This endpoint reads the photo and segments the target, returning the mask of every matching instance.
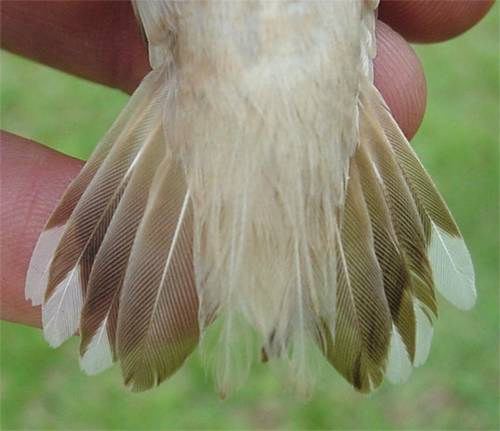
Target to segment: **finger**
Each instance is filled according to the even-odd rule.
[[[484,17],[493,4],[493,0],[391,0],[381,0],[378,17],[385,22],[411,42],[437,42],[449,39],[461,34],[472,27]]]
[[[42,1],[17,1],[4,1],[2,8],[2,43],[9,50],[49,65],[100,83],[132,91],[148,69],[146,54],[129,2],[78,1],[64,2]],[[402,129],[408,137],[412,137],[420,124],[425,108],[425,83],[419,62],[411,49],[397,34],[384,25],[379,25],[377,35],[379,39],[378,56],[375,63],[376,83],[386,99]]]
[[[408,139],[413,138],[421,123],[425,112],[426,102],[426,81],[421,63],[411,47],[405,40],[385,24],[379,21],[377,25],[377,56],[374,63],[375,84],[380,91],[389,107],[396,121]]]
[[[40,326],[40,307],[33,308],[30,302],[25,300],[24,291],[25,276],[32,251],[39,235],[48,217],[68,184],[79,172],[82,162],[63,155],[33,142],[2,131],[0,143],[0,196],[1,200],[0,211],[0,319],[36,326]]]
[[[93,1],[77,0],[65,2],[57,1],[33,1],[11,0],[2,2],[1,27],[1,39],[2,47],[10,51],[50,66],[93,81],[129,92],[134,90],[149,68],[145,47],[139,32],[131,6],[128,1]]]

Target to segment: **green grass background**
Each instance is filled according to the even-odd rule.
[[[425,366],[415,370],[409,382],[400,386],[387,384],[370,396],[357,395],[333,370],[323,370],[322,383],[311,400],[305,403],[286,391],[279,379],[267,366],[257,366],[244,388],[227,400],[221,402],[214,392],[211,378],[205,375],[199,355],[193,355],[186,366],[171,379],[153,391],[133,395],[122,388],[119,370],[115,369],[95,377],[87,377],[80,372],[77,357],[77,339],[71,340],[58,350],[53,350],[46,345],[39,330],[7,323],[1,323],[1,428],[6,429],[226,429],[404,429],[499,429],[498,390],[499,385],[498,326],[498,138],[499,102],[498,51],[498,6],[483,22],[464,36],[444,44],[417,47],[428,77],[429,101],[424,123],[413,143],[446,199],[456,218],[470,247],[476,268],[479,297],[476,307],[469,313],[457,311],[443,301],[430,356]],[[86,158],[127,100],[125,95],[58,72],[2,52],[1,83],[1,117],[4,128],[81,158]]]

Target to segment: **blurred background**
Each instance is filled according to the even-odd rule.
[[[480,24],[458,39],[437,45],[416,47],[426,72],[429,92],[427,113],[422,127],[412,142],[455,216],[472,253],[477,275],[478,303],[471,312],[465,313],[452,308],[442,300],[431,353],[427,363],[415,371],[407,384],[396,386],[386,383],[372,395],[364,396],[357,393],[330,368],[321,373],[322,382],[310,401],[304,403],[284,388],[278,375],[267,366],[256,366],[244,388],[223,402],[215,394],[211,377],[205,375],[199,355],[195,353],[181,371],[157,389],[143,394],[131,394],[122,387],[120,372],[116,368],[95,377],[86,377],[79,369],[77,355],[78,339],[71,340],[58,350],[53,350],[45,343],[39,329],[1,322],[1,429],[264,429],[269,428],[292,429],[499,429],[498,403],[499,369],[498,331],[499,327],[498,175],[499,97],[498,56],[499,51],[498,6],[494,8]],[[2,51],[0,91],[2,128],[43,143],[75,157],[86,158],[128,99],[124,94],[72,77]]]

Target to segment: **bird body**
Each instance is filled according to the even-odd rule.
[[[435,289],[460,308],[472,307],[475,297],[474,276],[470,257],[451,214],[373,84],[372,61],[375,55],[375,2],[361,1],[135,1],[134,5],[148,41],[152,69],[65,195],[50,219],[34,251],[27,280],[27,297],[42,307],[45,338],[55,347],[80,330],[82,369],[95,374],[119,360],[126,384],[137,390],[149,389],[174,373],[213,325],[219,340],[208,347],[215,364],[215,375],[220,392],[226,394],[243,379],[254,354],[250,341],[257,333],[265,359],[285,359],[299,382],[312,380],[311,351],[316,345],[330,363],[359,390],[368,391],[378,386],[386,373],[394,382],[405,379],[412,368],[426,360],[437,310]]]

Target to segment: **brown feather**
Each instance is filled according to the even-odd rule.
[[[366,392],[376,387],[382,382],[388,350],[392,324],[389,309],[383,288],[383,278],[375,253],[373,244],[374,240],[367,208],[363,198],[358,169],[355,163],[351,163],[344,213],[340,237],[337,246],[337,268],[338,272],[337,299],[337,318],[335,336],[327,352],[328,359],[343,376],[360,391]]]
[[[432,272],[427,255],[425,233],[413,196],[395,159],[394,153],[383,132],[378,124],[374,113],[363,99],[361,109],[364,120],[361,125],[363,133],[371,137],[367,141],[367,152],[378,172],[378,176],[382,179],[390,212],[397,238],[407,265],[410,271],[414,294],[428,309],[430,317],[437,316],[437,305],[435,296]]]
[[[366,153],[366,137],[362,137],[354,159],[360,174],[361,183],[371,222],[374,239],[374,247],[378,262],[382,271],[384,288],[393,321],[401,336],[411,359],[413,361],[415,353],[415,317],[413,305],[413,297],[410,274],[402,255],[382,186]]]
[[[165,76],[164,71],[156,71],[147,76],[129,103],[129,109],[141,108],[137,115],[129,121],[119,135],[111,150],[104,160],[77,204],[66,226],[50,264],[44,304],[42,308],[42,317],[45,337],[55,347],[78,330],[79,318],[88,280],[95,256],[132,173],[136,162],[141,158],[145,150],[150,144],[156,128],[161,128],[161,102],[166,91],[165,87],[161,85]]]
[[[108,224],[126,186],[130,173],[130,168],[141,148],[143,131],[148,131],[151,113],[156,117],[158,113],[153,103],[148,109],[144,110],[128,128],[121,131],[121,141],[119,138],[95,175],[95,180],[90,183],[78,203],[68,224],[52,261],[46,295],[46,300],[50,297],[54,289],[63,281],[66,276],[78,263],[85,249],[89,249],[88,256],[93,256],[100,244]],[[88,271],[84,265],[82,273],[86,282]],[[138,128],[134,127],[142,123],[147,123]],[[91,258],[86,258],[91,267]]]
[[[135,391],[145,390],[160,383],[177,369],[197,344],[199,327],[197,318],[198,304],[194,278],[192,247],[192,210],[182,170],[175,160],[168,156],[159,169],[154,182],[155,186],[150,195],[144,217],[140,225],[132,250],[120,298],[116,346],[125,383]]]
[[[147,201],[149,191],[159,162],[164,158],[165,148],[162,127],[157,127],[156,135],[149,149],[138,162],[123,196],[111,222],[93,264],[84,305],[81,313],[80,328],[81,341],[80,346],[80,353],[84,358],[88,347],[94,337],[106,337],[111,353],[115,356],[114,345],[119,296],[132,246],[139,224],[143,216]]]
[[[435,186],[432,180],[413,150],[408,144],[404,135],[398,127],[395,127],[394,121],[386,105],[382,103],[383,101],[375,88],[371,90],[374,93],[371,100],[379,100],[380,104],[374,107],[374,111],[386,136],[394,151],[397,160],[405,177],[414,197],[420,208],[421,217],[423,218],[422,222],[427,225],[428,230],[429,218],[446,232],[453,236],[460,237],[461,235],[458,227],[441,195]]]

